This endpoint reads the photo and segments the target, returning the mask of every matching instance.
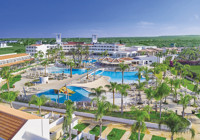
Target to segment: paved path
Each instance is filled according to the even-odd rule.
[[[82,131],[86,133],[87,133],[91,130],[97,125],[95,124],[91,124]]]
[[[128,140],[131,135],[131,131],[126,131],[124,135],[122,136],[120,140]]]
[[[143,140],[151,140],[152,136],[153,135],[147,134],[145,134],[143,138]]]

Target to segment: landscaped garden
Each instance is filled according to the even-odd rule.
[[[135,114],[135,111],[131,111],[123,112],[123,114],[121,114],[121,112],[108,111],[104,113],[106,114],[104,115],[109,116],[121,118],[127,119],[136,120],[137,116],[133,115]],[[160,113],[158,112],[152,111],[150,114],[150,120],[144,120],[147,122],[158,123],[160,122],[160,118],[159,117]],[[95,114],[96,112],[96,110],[79,109],[78,109],[75,111],[85,112]],[[162,118],[166,118],[170,115],[168,113],[164,112],[162,112]],[[189,122],[186,119],[181,117],[182,116],[179,116],[181,120],[182,119],[184,121],[186,121],[189,126]]]
[[[99,136],[100,132],[100,127],[101,126],[97,125],[91,130],[90,131],[89,133],[92,134],[96,135],[94,136]],[[106,126],[102,126],[102,132],[108,127]]]
[[[21,75],[18,75],[12,78],[11,79],[9,82],[9,85],[11,89],[15,83],[21,80]],[[7,83],[5,84],[0,88],[3,90],[9,89],[7,87]]]
[[[166,138],[158,136],[153,135],[151,139],[152,140],[166,140]]]
[[[107,137],[108,140],[120,140],[122,136],[123,136],[126,131],[127,130],[116,129],[118,128],[113,128],[112,130]]]
[[[138,133],[134,132],[134,134],[133,132],[129,138],[131,140],[138,140]],[[140,140],[143,140],[143,138],[145,134],[141,133],[140,134]]]
[[[78,131],[83,131],[88,125],[89,127],[89,123],[81,123],[77,124],[75,127],[74,125],[74,129],[78,129]]]
[[[199,74],[200,74],[200,65],[191,65],[190,68],[191,71],[196,73]]]

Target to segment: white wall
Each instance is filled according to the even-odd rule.
[[[27,121],[17,133],[13,138],[12,140],[27,140],[26,136],[26,132],[28,132],[38,136],[41,136],[42,137],[41,140],[45,138],[47,139],[51,138],[49,136],[49,119],[31,119]]]

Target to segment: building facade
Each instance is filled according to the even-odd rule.
[[[33,60],[29,54],[24,54],[26,53],[18,54],[14,53],[12,54],[0,55],[0,67],[10,66],[15,65],[26,62],[26,61],[30,61]]]

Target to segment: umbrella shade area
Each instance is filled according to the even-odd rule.
[[[69,96],[69,98],[70,100],[78,102],[83,101],[90,101],[92,100],[88,97],[89,93],[89,92],[82,88],[73,86],[69,86],[67,87],[69,90],[70,93],[72,91],[73,94],[69,94],[72,96]],[[48,97],[53,101],[58,102],[58,96],[59,98],[59,103],[64,103],[65,100],[68,100],[68,95],[64,93],[59,93],[59,97],[58,94],[58,92],[56,90],[52,89],[50,89],[50,90],[36,94],[39,96],[44,95]]]

